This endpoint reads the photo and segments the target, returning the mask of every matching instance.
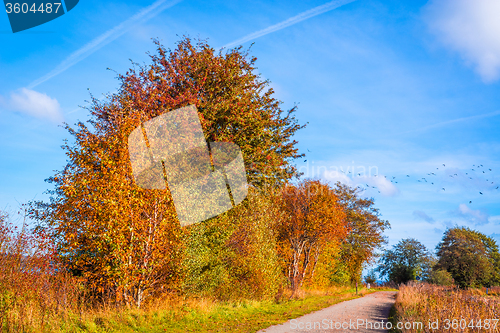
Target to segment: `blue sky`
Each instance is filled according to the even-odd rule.
[[[88,119],[84,107],[91,91],[98,99],[118,88],[115,72],[125,73],[131,62],[150,62],[146,52],[155,50],[150,38],[159,38],[165,46],[173,48],[182,35],[205,38],[214,47],[254,44],[251,53],[257,57],[258,71],[269,80],[286,109],[298,103],[297,118],[308,127],[297,134],[300,150],[308,155],[297,165],[306,175],[334,182],[338,180],[353,186],[370,185],[363,195],[374,198],[383,218],[389,220],[393,229],[386,231],[391,246],[403,238],[414,237],[433,250],[446,228],[455,224],[468,226],[500,240],[500,158],[500,21],[496,18],[500,5],[494,0],[377,1],[373,0],[341,1],[180,1],[104,1],[86,0],[79,3],[72,11],[49,23],[15,34],[11,33],[7,14],[0,14],[0,157],[0,208],[14,213],[22,202],[46,198],[43,193],[49,186],[43,181],[65,165],[66,158],[60,146],[69,135],[59,125],[64,121],[70,124]]]

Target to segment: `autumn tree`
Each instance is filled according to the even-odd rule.
[[[494,240],[477,231],[464,227],[457,227],[446,230],[442,240],[436,247],[439,260],[435,268],[448,271],[456,283],[462,288],[494,285],[498,284],[498,275],[500,264],[498,248]]]
[[[339,203],[343,208],[346,213],[346,219],[350,232],[343,241],[341,251],[341,260],[350,278],[351,285],[361,280],[363,265],[373,262],[376,255],[376,250],[386,243],[383,233],[385,229],[390,228],[389,222],[380,218],[380,214],[378,209],[374,207],[374,200],[360,197],[358,188],[353,188],[339,182],[337,182],[334,188],[335,193],[339,200]]]
[[[299,156],[293,134],[302,127],[293,116],[295,109],[283,111],[268,82],[255,73],[256,58],[239,48],[216,51],[203,41],[192,44],[191,38],[183,38],[174,50],[169,50],[156,41],[156,52],[148,65],[135,64],[126,74],[118,75],[120,86],[117,93],[109,95],[103,102],[92,97],[89,107],[90,119],[87,123],[80,122],[74,127],[65,125],[73,140],[66,141],[63,147],[68,159],[67,165],[47,180],[53,185],[50,202],[32,202],[31,216],[39,222],[39,230],[50,232],[61,256],[73,272],[86,278],[89,287],[99,299],[110,295],[117,301],[138,307],[161,286],[174,287],[181,277],[180,265],[185,248],[184,235],[190,228],[180,228],[169,190],[145,190],[134,183],[127,144],[129,135],[135,128],[161,114],[189,105],[197,106],[206,141],[223,141],[236,143],[242,150],[249,182],[255,187],[274,186],[282,184],[298,174],[292,163]]]
[[[345,214],[334,191],[329,185],[316,180],[305,180],[296,185],[287,184],[284,188],[279,199],[283,214],[277,225],[278,241],[281,247],[282,255],[285,260],[287,276],[293,295],[301,286],[308,271],[312,277],[319,259],[327,243],[338,242],[348,234],[349,230],[345,222]]]
[[[115,114],[106,121],[101,118],[105,112],[111,112],[110,105],[101,105],[94,101],[92,112],[91,129],[82,123],[77,124],[77,129],[66,127],[76,140],[73,145],[67,143],[63,146],[69,161],[64,169],[47,180],[56,186],[54,190],[50,190],[51,201],[47,203],[39,202],[33,205],[32,216],[42,222],[39,229],[50,231],[58,247],[58,252],[74,274],[84,277],[97,302],[110,295],[118,302],[124,302],[128,305],[135,304],[138,308],[157,286],[169,282],[175,273],[175,262],[180,244],[180,226],[176,222],[175,211],[170,197],[166,191],[142,189],[134,184],[127,149],[127,135],[134,127],[134,117]]]
[[[432,254],[428,251],[426,247],[417,240],[412,238],[402,240],[391,249],[384,251],[384,252],[380,260],[380,264],[377,269],[381,274],[397,284],[405,283],[412,280],[416,280],[417,276],[423,280],[429,280],[431,271],[434,262]]]

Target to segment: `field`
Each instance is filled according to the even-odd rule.
[[[491,287],[486,295],[486,288],[478,289],[461,290],[454,288],[437,286],[425,283],[413,283],[400,287],[392,314],[392,322],[394,327],[393,331],[406,333],[421,332],[500,332],[500,287]]]

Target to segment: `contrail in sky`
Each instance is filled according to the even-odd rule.
[[[58,75],[106,45],[124,34],[138,23],[146,21],[152,18],[160,13],[164,10],[169,8],[182,1],[183,0],[173,0],[169,1],[165,0],[158,0],[149,6],[141,10],[140,12],[94,39],[76,51],[71,54],[51,71],[33,82],[27,86],[28,89],[32,89],[42,83]]]
[[[436,128],[452,124],[465,121],[478,119],[491,117],[495,116],[500,115],[500,110],[492,112],[489,113],[471,116],[463,117],[438,123],[427,126],[417,129],[405,132],[399,134],[406,134],[415,132],[424,131],[430,129]]]
[[[147,20],[157,15],[164,10],[170,8],[183,0],[158,0],[135,15],[96,38],[71,54],[51,71],[33,82],[26,88],[32,89],[42,83],[58,75],[87,57],[101,48],[124,34],[132,28],[136,24]],[[310,18],[335,9],[356,0],[334,0],[301,13],[277,24],[250,34],[231,43],[224,45],[225,48],[229,48],[280,30]]]
[[[285,28],[310,18],[335,9],[349,3],[350,3],[356,0],[335,0],[303,12],[297,15],[286,20],[266,28],[250,34],[237,40],[227,44],[222,47],[226,48],[230,48],[244,43]]]

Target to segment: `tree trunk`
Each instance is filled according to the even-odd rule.
[[[139,286],[137,293],[137,301],[136,305],[138,309],[140,308],[142,303],[143,297],[143,289],[140,287]]]
[[[313,266],[311,275],[311,279],[313,278],[319,257],[321,252],[320,251],[320,247],[321,246],[317,245],[315,247],[315,252]]]
[[[308,266],[309,266],[310,260],[310,255],[312,246],[311,245],[308,247],[306,246],[304,251],[303,270],[301,274],[298,288],[302,287],[303,281],[304,281]]]
[[[300,270],[299,266],[302,253],[304,249],[305,243],[304,241],[293,241],[291,246],[293,254],[293,258],[290,264],[289,273],[289,280],[292,293],[290,297],[291,298],[295,296],[295,292],[298,290],[300,281],[299,277],[300,275]]]

